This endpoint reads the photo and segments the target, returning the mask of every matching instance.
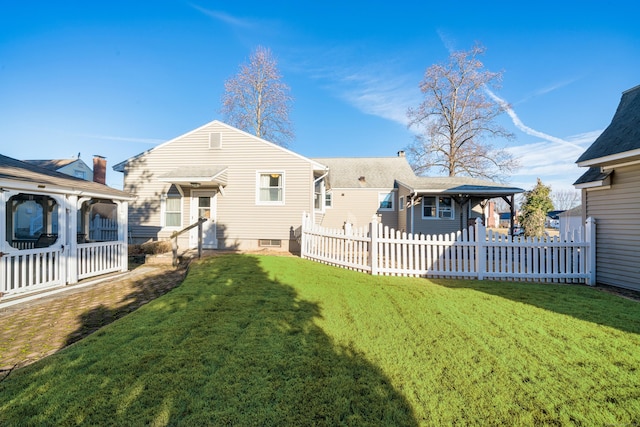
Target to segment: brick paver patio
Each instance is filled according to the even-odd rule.
[[[177,269],[161,265],[142,265],[124,276],[89,286],[76,288],[71,287],[68,291],[0,309],[0,380],[13,369],[30,364],[73,343],[167,292],[182,282],[185,274],[185,268]]]

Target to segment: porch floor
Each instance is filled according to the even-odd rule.
[[[26,301],[10,306],[0,307],[0,381],[14,369],[34,362],[80,340],[103,326],[133,311],[142,305],[164,294],[181,283],[186,272],[185,268],[174,269],[169,265],[149,265],[145,264],[124,275],[88,286],[71,286],[63,292]]]

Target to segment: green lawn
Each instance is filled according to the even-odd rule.
[[[239,255],[226,255],[193,263],[186,281],[171,292],[53,356],[15,372],[0,383],[0,425],[332,425],[587,425],[638,425],[640,421],[640,303],[581,286],[386,277],[374,277],[294,258]]]

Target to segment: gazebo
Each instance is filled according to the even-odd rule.
[[[128,204],[133,198],[129,194],[102,184],[73,177],[0,155],[0,295],[10,296],[73,284],[80,280],[109,273],[127,270],[127,226]]]

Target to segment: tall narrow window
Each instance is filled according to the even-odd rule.
[[[165,210],[164,214],[165,224],[163,224],[167,227],[181,227],[182,207],[182,198],[178,196],[173,195],[169,195],[165,200]]]
[[[422,197],[423,217],[426,218],[437,218],[437,212],[436,197]]]
[[[318,211],[322,211],[324,206],[323,204],[322,195],[323,191],[322,184],[321,182],[317,182],[315,183],[314,194],[314,209]]]
[[[284,177],[283,173],[277,172],[270,172],[268,173],[258,173],[258,193],[257,202],[260,204],[284,204]]]

